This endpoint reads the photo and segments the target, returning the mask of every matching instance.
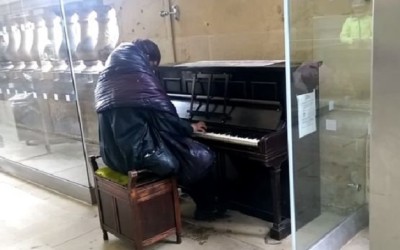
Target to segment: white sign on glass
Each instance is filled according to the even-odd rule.
[[[301,138],[316,131],[316,106],[315,89],[313,92],[305,94],[299,95],[297,96],[298,112],[298,120],[299,134],[299,138]]]

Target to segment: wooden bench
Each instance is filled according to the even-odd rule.
[[[134,244],[136,249],[140,250],[147,246],[159,241],[171,235],[175,234],[177,244],[181,243],[181,218],[176,180],[173,177],[163,178],[158,177],[146,171],[130,171],[128,176],[120,174],[108,168],[99,168],[96,160],[100,156],[91,156],[89,159],[94,172],[95,190],[98,206],[100,223],[103,231],[103,239],[108,240],[108,231],[117,237],[128,240]]]

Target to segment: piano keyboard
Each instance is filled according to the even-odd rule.
[[[258,145],[259,140],[258,139],[250,138],[245,138],[231,135],[214,133],[210,132],[200,133],[202,132],[194,132],[194,136],[196,137],[213,140],[220,141],[228,143],[237,144],[248,146],[257,147]]]

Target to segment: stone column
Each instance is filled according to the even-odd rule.
[[[9,38],[6,27],[5,22],[2,20],[0,24],[0,71],[3,70],[8,70],[12,68],[13,66],[11,62],[7,56],[7,50],[9,43]]]
[[[45,48],[45,52],[46,56],[53,66],[51,70],[56,72],[63,71],[67,70],[67,65],[65,61],[61,58],[60,51],[64,38],[63,28],[62,28],[60,16],[56,15],[52,10],[48,10],[45,15],[45,19],[48,32],[48,43]]]
[[[20,59],[25,62],[25,67],[21,68],[27,70],[31,70],[35,69],[35,66],[37,69],[37,63],[35,64],[31,55],[31,51],[33,46],[34,32],[34,27],[33,23],[28,20],[26,16],[24,16],[19,19],[19,25],[21,33],[21,41],[20,46],[17,53],[18,53]]]
[[[99,28],[96,19],[97,14],[93,10],[87,9],[79,12],[79,21],[81,29],[81,41],[78,46],[77,50],[77,54],[79,58],[83,60],[86,67],[84,71],[87,72],[97,72],[101,68],[101,64],[99,60],[95,49],[97,44],[98,38],[98,32]]]
[[[98,55],[99,60],[100,60],[104,63],[110,54],[116,46],[119,38],[119,27],[117,21],[115,9],[114,9],[109,6],[102,6],[97,9],[97,20],[99,24],[99,33],[98,42],[96,46],[96,51]]]
[[[15,69],[21,69],[24,67],[24,63],[20,60],[18,53],[18,50],[20,46],[21,42],[21,32],[17,23],[15,19],[11,18],[8,18],[7,32],[9,37],[9,41],[8,46],[6,51],[7,59],[11,61],[13,65],[12,68]]]
[[[75,72],[80,72],[83,70],[84,66],[82,62],[79,58],[77,54],[77,47],[80,42],[81,38],[80,31],[80,26],[78,22],[78,16],[74,10],[68,9],[70,10],[66,10],[66,21],[65,19],[68,38],[69,44],[69,48],[67,48],[65,39],[64,38],[63,44],[60,49],[60,54],[63,60],[64,60],[68,63],[69,62],[67,49],[69,49],[71,54],[72,64],[73,69],[74,68]]]
[[[33,15],[32,20],[34,24],[34,37],[33,44],[31,52],[31,56],[38,66],[37,66],[41,71],[46,72],[50,71],[51,66],[50,62],[48,58],[45,53],[45,49],[49,42],[48,30],[46,26],[46,23],[43,17],[44,11],[42,10],[36,10],[32,13]]]

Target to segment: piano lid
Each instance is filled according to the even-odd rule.
[[[210,123],[257,130],[277,130],[285,119],[285,67],[282,60],[243,60],[241,61],[202,61],[171,65],[160,66],[158,73],[163,86],[177,109],[178,115],[182,118],[190,120],[203,120]]]
[[[185,63],[174,65],[174,67],[264,67],[282,63],[285,61],[283,60],[209,60],[207,61],[200,61]]]

